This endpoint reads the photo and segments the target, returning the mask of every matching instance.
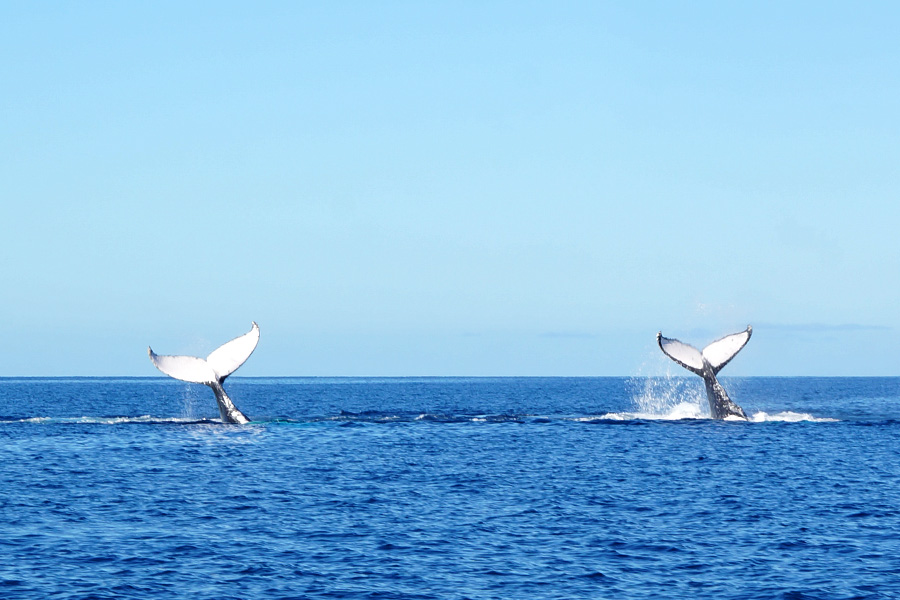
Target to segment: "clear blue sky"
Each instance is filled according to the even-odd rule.
[[[656,331],[699,345],[753,323],[754,337],[724,375],[900,375],[900,5],[892,2],[809,2],[568,2],[0,3],[0,269],[0,375],[157,375],[145,352],[202,354],[260,323],[261,346],[237,375],[647,375],[674,369],[654,344]]]

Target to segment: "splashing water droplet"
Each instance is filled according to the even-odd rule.
[[[707,411],[705,394],[702,388],[689,378],[683,377],[674,377],[668,374],[663,377],[650,377],[633,379],[628,383],[638,415],[642,418],[658,418],[669,419],[702,418]]]

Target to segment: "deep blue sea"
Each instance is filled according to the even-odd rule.
[[[254,421],[244,426],[221,424],[210,389],[169,379],[0,379],[0,599],[249,599],[326,598],[392,599],[757,598],[811,599],[900,598],[900,378],[722,378],[722,384],[751,417],[750,423],[704,419],[702,381],[696,378],[436,378],[414,379],[232,378],[225,385],[236,405]]]

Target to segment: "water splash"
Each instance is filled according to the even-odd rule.
[[[635,412],[613,412],[597,415],[576,418],[572,420],[586,422],[606,420],[622,421],[635,420],[676,420],[709,418],[705,392],[696,382],[686,377],[674,377],[667,372],[665,376],[650,377],[636,376],[629,379],[625,385],[635,408]]]
[[[636,409],[631,418],[676,420],[681,419],[692,419],[708,417],[704,392],[697,382],[685,377],[674,377],[668,374],[662,377],[648,377],[632,378],[626,385]]]
[[[182,405],[181,418],[187,420],[196,420],[196,406],[198,399],[198,391],[207,391],[199,389],[199,386],[193,385],[186,385],[183,390],[182,399],[183,403]]]
[[[635,413],[610,413],[602,417],[603,419],[618,420],[638,419],[657,420],[710,419],[705,391],[692,378],[674,377],[668,373],[664,376],[632,378],[626,385],[629,390],[636,409]],[[758,411],[749,416],[747,422],[835,422],[840,420],[826,417],[816,417],[811,414],[788,411],[769,413]],[[731,417],[724,420],[745,421],[738,417]]]

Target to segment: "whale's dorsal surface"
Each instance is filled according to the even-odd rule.
[[[224,344],[212,352],[206,359],[190,356],[168,355],[157,355],[148,346],[148,353],[152,362],[160,371],[173,378],[188,382],[205,384],[211,387],[215,393],[221,417],[224,421],[232,423],[246,423],[250,420],[236,408],[225,392],[222,385],[225,379],[242,365],[254,351],[259,341],[259,327],[254,321],[250,331]]]
[[[660,331],[657,335],[657,340],[661,350],[675,362],[704,379],[711,415],[716,419],[723,419],[730,416],[747,418],[742,408],[732,401],[717,380],[715,375],[746,345],[752,334],[752,327],[748,326],[746,330],[726,336],[707,345],[701,352],[692,346],[675,339],[663,337]]]

